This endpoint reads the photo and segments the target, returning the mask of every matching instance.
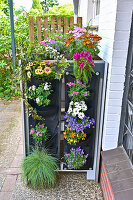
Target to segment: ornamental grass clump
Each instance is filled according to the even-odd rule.
[[[88,99],[86,98],[91,95],[90,94],[90,92],[86,89],[90,86],[87,86],[83,84],[82,83],[82,82],[77,79],[75,80],[77,81],[71,82],[66,83],[67,86],[69,86],[69,90],[68,94],[70,98],[71,96],[72,101],[77,102],[75,101],[80,102],[82,100]]]
[[[25,157],[22,163],[23,178],[28,182],[26,183],[30,185],[35,189],[40,188],[42,189],[46,187],[51,187],[55,185],[56,181],[56,171],[58,168],[57,159],[54,157],[48,154],[46,150],[44,149],[40,151],[41,150],[37,149],[33,151],[29,156]]]
[[[32,135],[32,136],[37,142],[38,143],[42,144],[43,141],[47,141],[50,135],[47,130],[47,126],[46,128],[45,123],[41,124],[39,123],[34,127],[36,128],[32,128],[30,131],[30,135]]]
[[[85,155],[85,153],[83,149],[80,148],[82,147],[77,147],[79,148],[71,148],[70,152],[68,155],[67,152],[64,156],[64,158],[65,158],[68,169],[79,169],[85,164],[87,160],[88,154]]]

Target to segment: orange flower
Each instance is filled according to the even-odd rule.
[[[65,39],[65,44],[64,42],[63,46],[68,47],[70,44],[74,39],[73,35],[72,37],[69,37],[66,41]]]
[[[74,138],[75,137],[75,133],[72,132],[71,134],[71,138]]]
[[[83,137],[86,137],[86,134],[84,132]]]
[[[90,40],[89,40],[85,40],[82,42],[83,46],[91,48],[96,46],[94,45],[93,44]]]
[[[65,140],[67,137],[65,134],[64,136]]]
[[[97,35],[92,35],[91,37],[93,41],[98,41],[102,39],[101,37],[96,34]]]

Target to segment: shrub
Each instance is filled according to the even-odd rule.
[[[24,159],[22,163],[23,177],[26,181],[27,179],[27,184],[29,184],[34,188],[39,188],[43,189],[45,187],[50,187],[55,185],[56,179],[56,170],[58,169],[57,160],[56,158],[52,156],[47,153],[46,149],[40,151],[39,149],[35,149],[30,155],[25,158]]]

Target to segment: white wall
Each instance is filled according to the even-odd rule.
[[[133,9],[133,0],[115,0],[109,1],[105,0],[101,0],[100,8],[99,25],[99,31],[98,33],[102,38],[100,45],[101,45],[100,52],[99,56],[109,63],[109,67],[107,87],[107,91],[106,96],[107,94],[105,109],[104,127],[103,132],[102,146],[103,150],[111,149],[117,147],[118,138],[119,130],[120,118],[122,102],[123,93],[125,77],[125,69],[126,63],[129,38],[131,22],[131,18]]]

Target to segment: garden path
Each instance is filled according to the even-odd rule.
[[[26,199],[35,200],[103,200],[101,191],[99,185],[95,184],[95,182],[86,180],[86,173],[59,173],[59,179],[58,183],[55,188],[49,189],[44,189],[43,191],[39,190],[34,190],[26,186],[21,179],[21,172],[19,167],[23,156],[22,145],[22,134],[21,111],[21,106],[20,101],[16,101],[4,104],[4,102],[0,100],[0,200],[28,200]]]

